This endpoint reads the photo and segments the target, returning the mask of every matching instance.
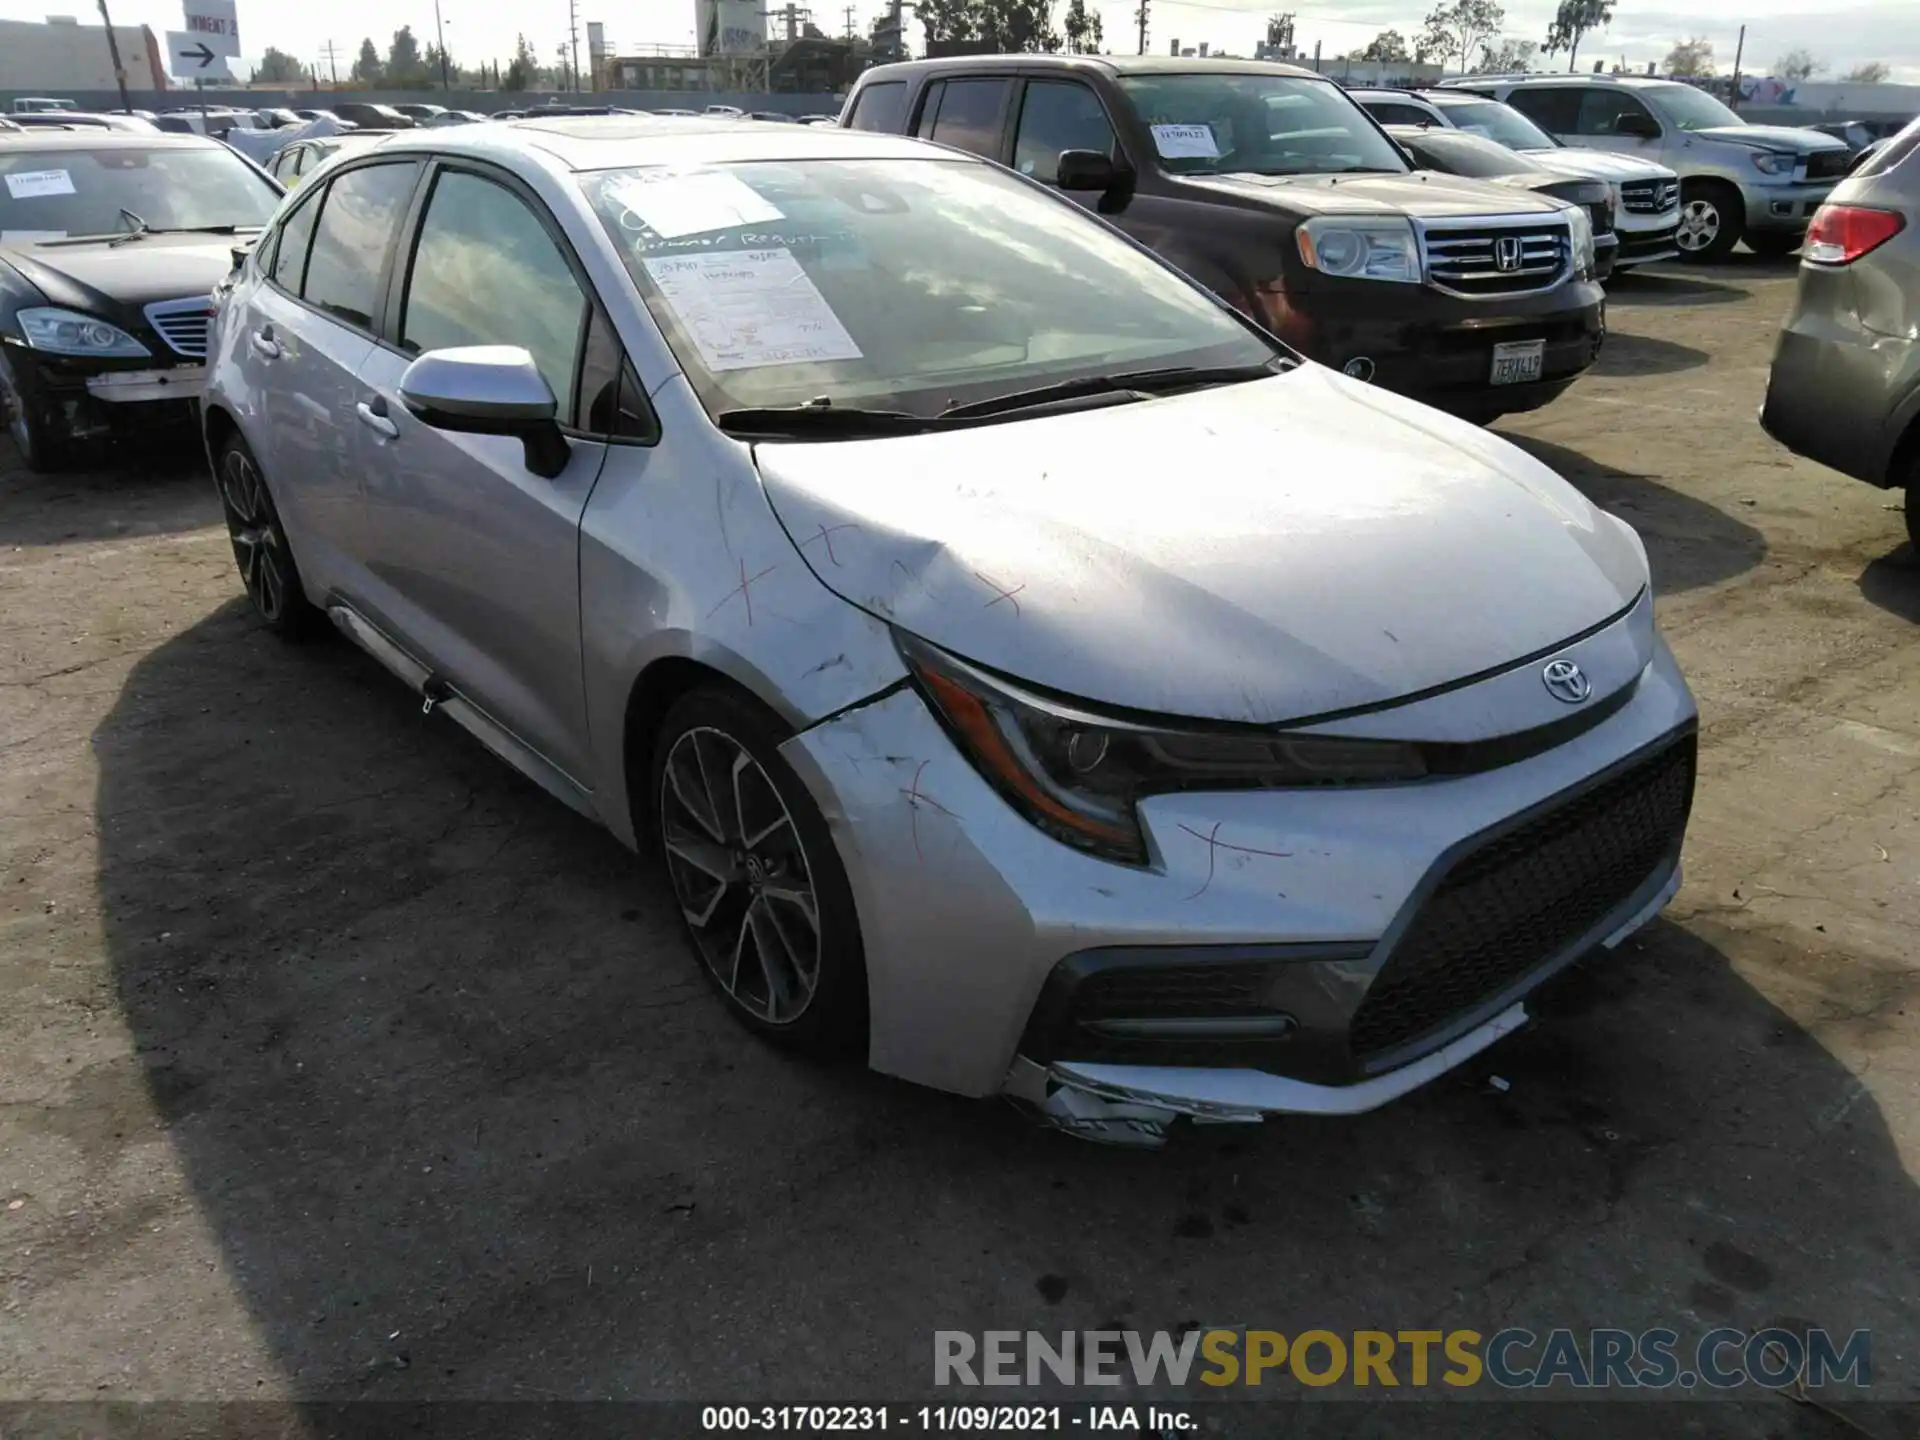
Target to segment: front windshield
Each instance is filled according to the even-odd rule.
[[[1442,105],[1442,112],[1455,127],[1473,134],[1482,136],[1514,150],[1540,150],[1558,148],[1558,143],[1524,115],[1510,106],[1494,101],[1475,101],[1460,103],[1447,102]]]
[[[1739,126],[1745,124],[1737,114],[1713,96],[1693,86],[1677,83],[1664,83],[1643,87],[1637,92],[1652,104],[1670,121],[1683,131],[1694,131],[1725,126]]]
[[[651,167],[587,173],[579,181],[708,412],[826,402],[836,409],[903,410],[917,416],[1066,379],[1173,366],[1258,366],[1278,353],[1201,292],[1072,206],[1006,172],[976,162],[942,159],[764,161],[711,167]]]
[[[1228,72],[1127,75],[1118,80],[1151,133],[1163,168],[1178,175],[1241,173],[1296,175],[1359,172],[1406,173],[1408,167],[1360,106],[1333,82],[1288,76]]]
[[[264,226],[280,201],[276,187],[228,148],[127,147],[90,149],[8,150],[0,154],[0,231],[8,242],[123,233],[140,227],[120,212],[129,211],[154,230]]]
[[[1476,135],[1442,130],[1411,130],[1397,136],[1423,166],[1462,177],[1488,179],[1528,173],[1536,166],[1506,146]]]

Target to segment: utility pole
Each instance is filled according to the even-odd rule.
[[[440,59],[440,66],[443,92],[450,90],[448,56],[445,42],[440,0],[435,0],[435,12],[437,43]]]
[[[856,31],[854,22],[855,6],[849,5],[844,8],[845,25],[844,38],[850,41],[856,38]]]
[[[1737,43],[1730,95],[1730,108],[1737,109],[1740,102],[1740,81],[1746,25],[1741,25]]]
[[[98,0],[98,7],[103,20],[112,64],[115,74],[122,112],[131,112],[126,77],[106,0]]]
[[[577,93],[579,89],[578,34],[577,0],[569,0],[569,31],[572,61],[572,89]]]
[[[331,85],[334,89],[338,89],[337,62],[337,47],[330,39],[322,50],[328,61]]]
[[[1150,0],[1139,0],[1136,16],[1138,31],[1138,45],[1137,54],[1144,56],[1146,51],[1149,21]]]

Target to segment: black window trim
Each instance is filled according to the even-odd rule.
[[[585,360],[588,329],[596,312],[605,318],[616,339],[620,333],[611,321],[611,314],[569,240],[546,204],[521,178],[505,168],[472,157],[430,154],[404,215],[395,252],[385,276],[380,331],[372,337],[378,345],[410,363],[416,357],[401,346],[400,330],[405,288],[414,263],[426,213],[436,183],[443,173],[463,173],[497,184],[524,203],[549,236],[580,287],[586,301],[576,338],[573,412],[560,422],[561,432],[569,437],[595,443],[650,447],[660,443],[662,424],[643,386],[637,387],[652,417],[652,438],[620,438],[594,434],[575,425],[581,408],[580,381]],[[630,366],[632,360],[623,342],[620,347],[623,367]]]
[[[278,284],[269,273],[265,278],[276,293],[311,313],[353,334],[377,341],[386,319],[385,312],[390,294],[390,280],[399,237],[405,233],[405,220],[417,198],[424,166],[420,155],[386,155],[344,166],[330,174],[322,185],[315,187],[312,200],[302,196],[275,228],[280,230],[304,204],[319,206],[308,242],[308,257],[301,265],[300,290],[304,291],[312,244],[317,235],[332,188],[346,174],[383,165],[406,165],[414,168],[413,190],[401,212],[403,219],[387,246],[374,292],[375,313],[370,317],[369,325],[361,325],[335,312],[309,302],[302,293],[295,293]],[[276,236],[275,251],[277,256],[279,241]]]
[[[846,104],[844,128],[858,130],[864,129],[854,123],[859,117],[859,106],[869,93],[883,88],[897,86],[902,92],[901,114],[903,119],[914,98],[911,82],[908,78],[886,79],[861,82]],[[862,133],[894,134],[899,132],[882,129]],[[904,133],[912,134],[911,127]]]

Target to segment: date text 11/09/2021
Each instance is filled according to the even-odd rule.
[[[702,1409],[702,1429],[723,1432],[788,1431],[795,1432],[912,1431],[1002,1434],[1020,1432],[1050,1435],[1076,1430],[1163,1434],[1196,1430],[1199,1422],[1184,1410],[1132,1405],[954,1405],[821,1405],[709,1406]]]

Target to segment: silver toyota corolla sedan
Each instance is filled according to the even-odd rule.
[[[1155,1143],[1174,1119],[1365,1111],[1424,1083],[1525,1021],[1525,996],[1554,971],[1644,925],[1674,893],[1694,780],[1696,707],[1654,623],[1646,555],[1635,533],[1501,438],[1301,360],[1134,243],[1035,182],[952,151],[857,131],[696,120],[552,119],[402,134],[341,161],[290,199],[218,296],[204,421],[241,578],[265,624],[292,638],[328,620],[525,775],[658,861],[718,995],[752,1031],[818,1051],[857,1047],[875,1069],[969,1095],[1012,1094],[1061,1127],[1104,1140]]]

